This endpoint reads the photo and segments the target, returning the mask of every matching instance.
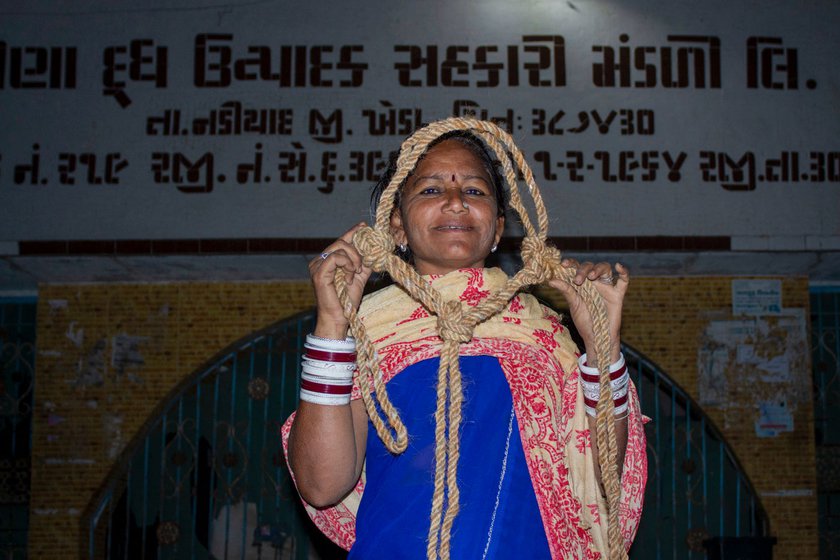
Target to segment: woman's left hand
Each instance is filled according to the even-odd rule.
[[[616,263],[614,272],[611,265],[606,262],[593,263],[589,262],[579,263],[575,259],[565,258],[560,262],[563,267],[577,270],[571,282],[580,287],[587,279],[593,281],[596,289],[603,298],[607,315],[611,344],[609,360],[612,364],[620,358],[620,331],[623,302],[629,283],[629,270],[620,263]],[[594,363],[596,341],[593,320],[585,303],[574,287],[564,280],[554,279],[548,282],[549,285],[559,290],[568,303],[570,315],[585,344],[585,350],[590,358],[590,363]]]

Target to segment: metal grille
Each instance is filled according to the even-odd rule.
[[[820,559],[840,559],[840,358],[840,286],[812,288],[810,297],[815,428],[815,438],[817,453],[817,471],[820,547]]]
[[[127,451],[120,467],[115,469],[82,522],[89,530],[89,558],[342,558],[345,554],[319,537],[300,506],[283,460],[278,433],[279,424],[296,408],[299,365],[304,335],[312,329],[313,315],[307,314],[286,320],[231,347],[176,390]],[[688,395],[654,365],[631,348],[623,348],[642,401],[642,409],[653,419],[647,426],[650,472],[643,519],[631,556],[636,560],[646,558],[703,559],[703,539],[714,536],[763,536],[768,532],[766,517],[751,486],[722,437]]]
[[[715,537],[763,537],[769,534],[768,519],[755,491],[723,437],[689,395],[649,360],[631,348],[624,346],[623,351],[640,398],[641,410],[652,419],[646,426],[649,468],[643,515],[639,531],[630,554],[632,559],[705,559],[706,555],[703,541]]]
[[[178,558],[249,558],[309,558],[311,524],[300,507],[283,458],[279,430],[284,420],[296,407],[298,375],[303,336],[311,330],[311,314],[290,319],[254,335],[228,349],[180,387],[126,453],[124,466],[114,471],[96,504],[90,521],[89,550],[90,558]]]
[[[25,559],[29,521],[32,402],[32,391],[33,387],[36,302],[35,298],[0,298],[0,555],[5,559],[14,560]]]

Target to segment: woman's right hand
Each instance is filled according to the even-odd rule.
[[[333,339],[342,339],[346,337],[349,324],[344,315],[337,293],[335,283],[336,269],[344,270],[348,293],[353,308],[358,309],[366,283],[373,270],[364,266],[362,256],[352,243],[353,234],[366,224],[362,222],[353,227],[325,249],[322,254],[310,261],[309,270],[315,293],[317,309],[317,322],[313,335]]]

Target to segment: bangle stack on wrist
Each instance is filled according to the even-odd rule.
[[[624,415],[628,409],[629,374],[627,370],[623,353],[618,360],[609,367],[614,408],[614,412],[616,416]],[[578,360],[581,382],[583,388],[586,413],[590,416],[595,417],[597,404],[600,397],[600,380],[598,368],[588,366],[585,353]]]
[[[351,337],[341,340],[328,339],[309,334],[306,338],[305,352],[302,364],[300,400],[316,404],[337,406],[349,404],[351,397],[353,374],[356,368],[355,340]]]

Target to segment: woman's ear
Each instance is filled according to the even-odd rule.
[[[407,244],[407,240],[404,228],[401,214],[398,208],[394,208],[391,214],[390,221],[390,231],[396,245]]]
[[[494,241],[495,245],[499,244],[503,234],[505,222],[505,218],[504,214],[497,217],[495,234]]]

